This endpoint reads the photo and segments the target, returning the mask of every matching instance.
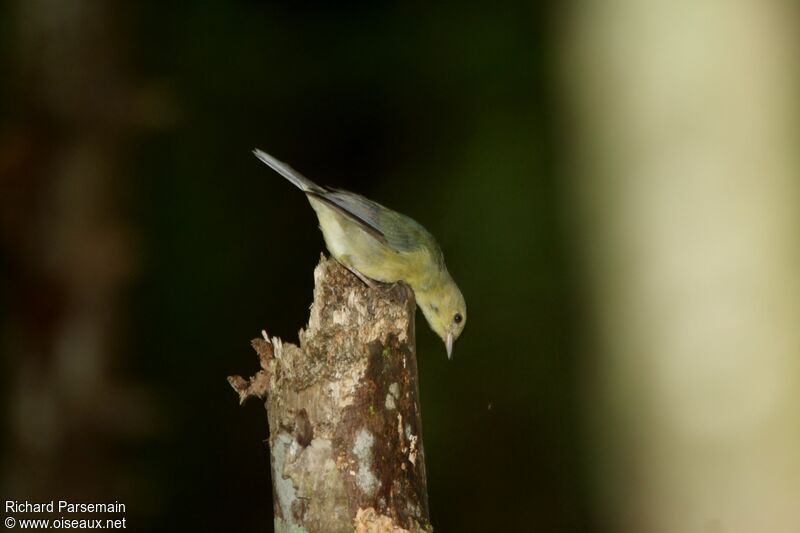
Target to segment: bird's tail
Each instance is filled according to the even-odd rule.
[[[301,174],[288,165],[276,159],[260,149],[254,149],[253,152],[256,157],[289,181],[297,187],[306,192],[326,192],[323,188]]]

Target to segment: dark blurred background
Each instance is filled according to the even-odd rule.
[[[4,492],[17,499],[63,495],[126,502],[130,524],[141,530],[268,530],[272,522],[266,415],[256,402],[240,408],[225,376],[254,371],[258,362],[248,343],[263,328],[292,342],[305,322],[313,288],[312,271],[324,246],[314,214],[303,196],[249,153],[260,146],[319,182],[356,191],[412,216],[436,234],[469,304],[470,326],[448,363],[440,340],[420,321],[418,344],[432,519],[438,531],[514,530],[532,522],[549,531],[577,531],[587,528],[585,473],[576,417],[571,330],[576,310],[554,207],[560,191],[553,172],[553,97],[548,86],[548,7],[544,1],[430,6],[424,3],[162,2],[10,2],[2,6],[2,227]]]
[[[799,9],[785,0],[682,2],[659,0],[428,3],[207,1],[203,2],[12,0],[0,3],[0,485],[4,500],[123,501],[129,528],[138,531],[270,531],[272,507],[265,411],[256,401],[241,407],[225,376],[254,373],[258,361],[248,342],[263,329],[292,343],[307,320],[315,266],[324,247],[315,216],[302,194],[251,155],[259,146],[320,183],[353,190],[413,217],[435,234],[469,305],[469,325],[448,362],[441,342],[418,317],[418,354],[431,514],[436,531],[797,532],[800,528],[800,416],[800,208]]]

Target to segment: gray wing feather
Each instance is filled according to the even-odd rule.
[[[254,149],[253,154],[260,160],[296,186],[305,192],[324,192],[324,189],[298,172],[288,165],[278,160],[260,149]]]
[[[307,194],[319,199],[357,223],[366,231],[391,248],[399,252],[410,251],[423,247],[433,251],[439,249],[433,237],[420,225],[414,220],[359,195],[346,191],[321,187],[286,164],[276,159],[262,150],[254,149],[253,152],[256,157]]]
[[[430,234],[419,224],[411,218],[396,212],[364,197],[347,191],[337,190],[333,190],[315,195],[346,214],[358,222],[391,248],[399,252],[411,251],[421,247],[438,249],[438,245]]]
[[[326,203],[340,213],[354,221],[374,237],[380,241],[388,244],[379,220],[377,210],[380,206],[360,196],[344,191],[311,191],[306,193]]]

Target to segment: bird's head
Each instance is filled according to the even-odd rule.
[[[452,348],[455,341],[460,335],[464,328],[467,318],[465,301],[461,292],[453,280],[446,276],[447,279],[424,290],[418,291],[415,295],[422,311],[431,328],[444,341],[447,351],[448,358],[452,358]]]

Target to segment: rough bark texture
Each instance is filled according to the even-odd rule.
[[[417,376],[414,324],[415,303],[412,290],[402,284],[372,290],[334,260],[324,258],[316,268],[314,299],[307,328],[299,333],[300,347],[283,342],[278,337],[255,339],[252,344],[260,356],[261,370],[248,381],[237,376],[228,379],[243,401],[252,396],[265,398],[268,413],[276,532],[412,532],[431,531],[428,507]]]

